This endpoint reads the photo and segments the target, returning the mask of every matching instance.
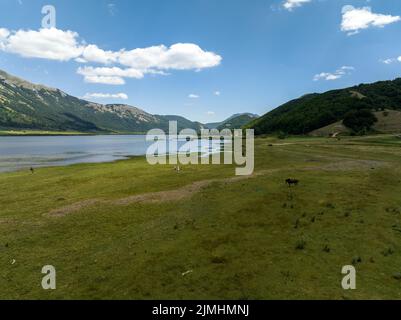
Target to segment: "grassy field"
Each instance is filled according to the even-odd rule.
[[[147,132],[109,132],[111,131],[89,133],[87,132],[69,131],[52,131],[30,130],[19,130],[15,131],[11,130],[0,130],[0,136],[77,136],[100,135],[146,135]]]
[[[7,299],[231,299],[401,299],[401,139],[391,136],[335,139],[314,138],[256,139],[256,173],[250,178],[235,178],[233,166],[219,165],[188,166],[178,173],[170,166],[149,166],[143,157],[106,164],[83,164],[66,167],[38,169],[33,175],[24,171],[0,174],[0,298]],[[354,264],[357,271],[357,290],[346,291],[341,288],[341,266]],[[57,268],[57,290],[45,291],[41,288],[42,266],[49,264]],[[300,184],[290,190],[283,182],[289,177],[299,179]]]
[[[88,135],[88,133],[77,132],[73,131],[49,131],[29,130],[16,130],[18,131],[10,130],[0,130],[0,136],[69,136],[84,135]]]

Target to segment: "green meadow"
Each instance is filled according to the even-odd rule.
[[[91,134],[73,131],[52,131],[32,130],[20,130],[16,131],[12,130],[0,130],[0,136],[68,136],[85,135],[89,135]]]
[[[179,173],[170,166],[150,166],[143,157],[103,164],[88,164],[38,169],[32,175],[29,170],[0,174],[0,299],[401,299],[401,138],[390,135],[334,139],[318,138],[258,138],[255,142],[255,171],[253,177],[235,178],[235,167],[230,165],[185,165]],[[357,271],[357,290],[343,291],[341,269],[345,265],[354,265]],[[41,286],[43,265],[53,265],[57,271],[57,290],[44,291]],[[284,183],[287,178],[299,179],[299,185],[290,188]]]

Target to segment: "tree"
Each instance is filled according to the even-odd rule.
[[[343,121],[343,124],[350,129],[355,133],[361,133],[370,131],[373,125],[378,121],[376,117],[370,110],[366,109],[361,109],[359,110],[352,110],[347,113],[346,114]]]

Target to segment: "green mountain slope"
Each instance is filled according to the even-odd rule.
[[[268,113],[252,122],[247,126],[255,129],[255,134],[268,134],[282,131],[291,134],[306,134],[310,132],[334,123],[343,119],[345,114],[352,109],[369,109],[375,111],[387,109],[394,110],[401,110],[401,78],[391,81],[382,81],[371,84],[363,84],[349,88],[331,91],[320,94],[313,94],[307,95],[289,102]]]
[[[168,129],[168,120],[177,120],[179,128],[191,128],[199,130],[201,125],[181,117],[152,115],[140,109],[130,106],[118,104],[105,105],[89,102],[69,95],[59,90],[30,83],[0,70],[0,128],[4,130],[35,130],[58,131],[105,132],[145,132],[153,128]]]
[[[226,129],[240,129],[252,121],[258,118],[258,115],[247,113],[243,113],[245,114],[236,114],[221,123],[217,128],[219,130]]]
[[[378,121],[374,124],[372,128],[375,132],[387,134],[397,133],[401,133],[401,111],[389,110],[373,112]],[[342,134],[351,134],[352,131],[343,124],[343,121],[339,121],[324,127],[320,128],[309,133],[309,135],[316,136],[326,136],[324,137],[332,136],[336,136]]]
[[[258,115],[249,113],[242,113],[240,114],[235,114],[229,118],[221,122],[211,123],[205,124],[205,127],[209,129],[216,129],[220,130],[225,129],[239,129],[246,125],[252,121],[259,117]]]

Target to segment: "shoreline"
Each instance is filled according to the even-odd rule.
[[[63,137],[68,136],[98,136],[111,135],[109,136],[118,135],[130,135],[134,136],[147,134],[145,133],[116,133],[100,132],[96,133],[74,132],[49,132],[43,131],[33,132],[29,132],[5,131],[0,131],[0,137],[34,137],[55,136],[59,136]]]

